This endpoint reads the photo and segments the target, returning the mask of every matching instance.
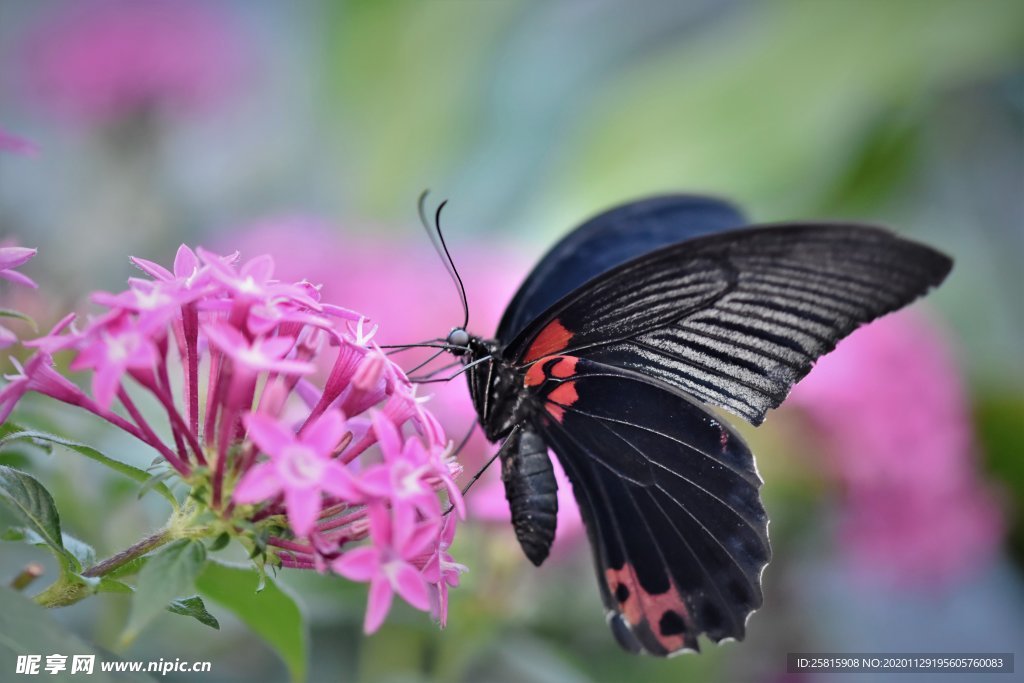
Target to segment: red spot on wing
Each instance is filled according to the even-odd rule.
[[[575,382],[571,381],[565,381],[549,393],[547,397],[548,401],[550,401],[566,407],[572,406],[578,399],[579,395],[575,386]]]
[[[670,582],[669,590],[658,594],[651,594],[642,587],[631,564],[627,563],[620,569],[606,568],[605,578],[610,594],[616,602],[618,611],[622,613],[628,623],[635,629],[645,625],[660,645],[668,652],[674,652],[685,647],[695,647],[696,643],[693,623],[688,610],[673,582]],[[666,613],[675,613],[685,626],[685,631],[678,633],[662,633],[660,627]]]
[[[558,378],[567,378],[573,376],[579,359],[572,356],[552,356],[541,359],[529,366],[524,378],[524,385],[528,387],[539,386],[549,377]]]
[[[533,340],[523,358],[523,362],[532,362],[549,355],[555,354],[565,349],[574,334],[569,330],[556,318],[546,325]]]
[[[558,361],[551,370],[551,375],[560,378],[566,378],[575,374],[575,370],[579,359],[573,356],[560,356]]]
[[[543,383],[546,377],[543,367],[543,363],[536,363],[528,368],[524,381],[525,386],[538,386]]]
[[[557,421],[561,423],[564,417],[564,409],[572,405],[578,400],[579,396],[574,382],[568,381],[561,384],[548,394],[547,399],[546,409]]]

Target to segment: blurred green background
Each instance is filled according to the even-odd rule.
[[[783,681],[786,652],[1010,652],[1024,636],[1024,531],[1020,503],[1024,498],[1024,316],[1020,268],[1024,252],[1024,4],[1018,0],[691,0],[680,2],[446,0],[181,3],[194,23],[138,19],[126,26],[123,2],[0,2],[0,127],[37,145],[36,156],[0,155],[0,233],[41,251],[24,271],[42,284],[38,293],[3,290],[4,305],[29,311],[44,324],[85,305],[83,291],[124,287],[130,253],[168,263],[179,243],[271,252],[291,278],[323,272],[340,303],[384,319],[388,339],[407,342],[444,333],[460,317],[452,289],[415,219],[415,199],[425,187],[450,200],[445,223],[456,261],[465,268],[477,333],[487,334],[530,261],[581,219],[623,200],[662,191],[706,192],[734,199],[758,221],[825,218],[878,222],[955,255],[952,277],[920,307],[951,355],[950,381],[962,395],[972,442],[968,472],[999,512],[975,561],[935,582],[885,578],[843,558],[842,515],[850,512],[844,481],[812,465],[818,438],[799,409],[782,409],[749,437],[765,481],[775,556],[765,575],[765,607],[750,620],[748,639],[665,662],[620,653],[606,629],[585,541],[567,543],[537,571],[521,555],[507,526],[479,520],[463,527],[454,554],[471,569],[453,595],[447,630],[441,631],[423,614],[399,607],[378,635],[360,635],[366,588],[334,577],[285,573],[310,615],[312,681]],[[66,455],[7,453],[0,457],[37,473],[54,491],[66,525],[107,555],[161,522],[130,490]],[[286,670],[257,638],[225,616],[217,634],[168,614],[124,657],[211,659],[215,674],[166,680],[281,681]],[[57,615],[84,637],[109,648],[125,615],[125,604],[105,595]],[[35,553],[11,546],[0,556],[0,580],[7,581]],[[81,441],[110,439],[97,424],[64,419]],[[158,49],[164,80],[127,68]],[[948,554],[969,553],[956,529],[936,529]],[[448,407],[450,433],[461,434],[470,412]],[[447,402],[467,401],[461,385],[444,388]],[[49,408],[33,404],[23,409],[41,421]],[[850,680],[841,676],[801,676],[799,680]],[[138,2],[136,12],[166,3]]]

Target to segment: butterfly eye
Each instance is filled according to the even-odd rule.
[[[447,338],[447,343],[454,346],[464,347],[468,345],[470,341],[470,337],[467,331],[462,328],[453,328]]]

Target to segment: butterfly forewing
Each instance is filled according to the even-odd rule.
[[[857,326],[909,303],[946,277],[952,261],[933,249],[897,237],[881,229],[854,225],[781,225],[725,232],[664,248],[609,271],[554,305],[506,347],[506,357],[524,365],[550,354],[571,354],[656,376],[707,403],[723,407],[758,425],[768,409],[779,405],[795,382],[808,372],[813,362]]]
[[[603,212],[586,221],[557,243],[536,266],[519,289],[503,315],[496,337],[506,343],[561,298],[595,277],[627,261],[660,248],[702,235],[738,227],[746,223],[742,213],[735,205],[714,197],[677,194],[652,197],[618,206]]]

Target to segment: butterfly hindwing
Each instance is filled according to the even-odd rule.
[[[703,632],[713,640],[743,637],[747,616],[761,604],[760,574],[769,557],[766,516],[758,495],[760,483],[750,451],[736,433],[677,389],[644,375],[569,356],[553,356],[532,365],[525,379],[537,411],[536,425],[558,457],[570,479],[591,539],[602,594],[613,630],[625,648],[662,655],[697,647],[697,636]]]
[[[512,362],[525,365],[551,354],[570,354],[657,377],[702,401],[728,409],[757,425],[768,410],[780,404],[794,383],[808,372],[813,362],[857,326],[903,306],[943,280],[952,265],[950,259],[931,248],[899,238],[882,229],[865,226],[792,224],[743,229],[710,235],[657,250],[604,273],[551,306],[510,343],[503,354]]]
[[[558,300],[588,281],[614,267],[654,250],[701,235],[738,227],[746,222],[740,210],[729,202],[706,196],[676,194],[650,197],[618,206],[603,212],[586,221],[551,248],[520,287],[504,314],[496,336],[499,341],[507,342]]]

